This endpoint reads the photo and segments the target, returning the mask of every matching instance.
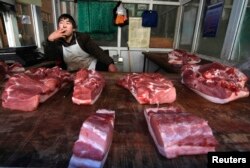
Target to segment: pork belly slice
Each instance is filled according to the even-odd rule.
[[[189,155],[206,154],[209,152],[214,151],[217,144],[217,142],[213,135],[213,133],[206,120],[203,119],[186,112],[182,112],[182,110],[176,107],[170,106],[172,107],[156,108],[151,108],[145,109],[144,113],[148,126],[151,135],[157,147],[159,152],[164,156],[168,158],[175,158],[182,155]]]
[[[123,77],[117,81],[117,84],[129,90],[131,93],[136,99],[140,104],[156,104],[171,103],[175,101],[176,99],[176,90],[172,82],[160,74],[158,73],[132,73]]]
[[[110,110],[102,109],[101,109],[87,118],[83,123],[80,132],[78,140],[74,143],[73,150],[73,154],[70,160],[69,167],[71,168],[78,167],[99,168],[103,167],[107,157],[110,146],[111,146],[113,133],[115,114],[115,112]]]
[[[246,85],[247,79],[246,75],[237,69],[236,68],[224,65],[215,62],[210,64],[198,65],[190,65],[183,67],[182,74],[181,73],[182,79],[182,83],[199,95],[208,100],[214,103],[223,104],[233,101],[240,98],[249,97],[249,91]]]
[[[39,101],[40,97],[39,95],[34,95],[30,96],[25,99],[20,98],[16,97],[7,98],[9,99],[7,101],[5,100],[2,101],[2,107],[7,108],[13,110],[28,111],[26,112],[34,111],[37,107],[39,105]]]
[[[72,99],[73,103],[80,105],[81,104],[94,104],[95,102],[99,97],[100,96],[104,86],[105,86],[105,81],[103,76],[98,72],[93,70],[81,69],[76,74],[74,81],[74,89]]]

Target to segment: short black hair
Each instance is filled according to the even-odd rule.
[[[77,28],[76,23],[74,19],[70,14],[64,13],[65,14],[61,14],[58,19],[57,21],[57,25],[59,25],[60,20],[63,19],[69,19],[70,23],[71,22],[73,26],[73,28]]]

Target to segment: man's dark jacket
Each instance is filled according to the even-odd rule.
[[[62,39],[56,40],[52,42],[47,40],[46,44],[45,45],[45,56],[50,60],[55,60],[55,64],[60,67],[64,69],[67,69],[67,67],[64,61],[63,56],[63,50],[62,45],[64,45],[66,47],[71,45],[76,44],[76,38],[79,45],[84,51],[88,53],[92,56],[96,58],[96,59],[104,64],[108,65],[107,66],[113,63],[113,59],[102,49],[92,40],[88,34],[83,33],[79,32],[75,32],[69,44]]]

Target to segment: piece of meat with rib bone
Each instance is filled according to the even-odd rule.
[[[174,50],[168,53],[168,63],[172,65],[178,66],[180,67],[187,64],[196,64],[200,62],[201,60],[197,55],[189,53],[184,50],[176,49],[174,49]]]
[[[222,104],[230,102],[240,98],[249,97],[249,91],[246,86],[246,83],[248,79],[246,75],[236,68],[215,62],[207,64],[201,65],[187,65],[182,68],[182,74],[181,72],[182,79],[182,83],[195,92],[204,98],[210,101],[215,103]]]

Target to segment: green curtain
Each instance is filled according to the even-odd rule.
[[[99,39],[104,40],[114,39],[113,38],[117,31],[117,27],[113,24],[113,10],[116,6],[116,2],[102,2],[90,0],[78,0],[78,30],[82,32],[85,32],[91,35],[91,37],[97,40]]]

